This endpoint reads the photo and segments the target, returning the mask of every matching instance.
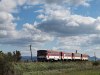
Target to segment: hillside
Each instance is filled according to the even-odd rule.
[[[91,61],[95,61],[95,57],[94,56],[90,57],[89,55],[89,60]],[[96,57],[96,60],[100,60],[100,58]]]
[[[22,56],[21,60],[24,61],[28,61],[26,60],[31,61],[31,57],[29,56]],[[36,61],[38,59],[36,58],[38,57],[34,56],[32,57],[33,61]]]

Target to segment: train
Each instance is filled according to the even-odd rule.
[[[77,51],[74,53],[72,53],[68,52],[70,53],[61,51],[45,50],[38,50],[37,53],[37,61],[88,61],[88,55],[86,54],[77,53]]]

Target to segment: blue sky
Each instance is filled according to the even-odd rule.
[[[100,12],[99,14],[100,10],[100,7],[99,9],[100,5],[100,3],[99,5],[100,1],[98,0],[92,0],[90,3],[89,1],[90,5],[89,7],[85,7],[81,6],[77,7],[75,11],[75,7],[73,10],[74,13],[86,16],[90,16],[96,18],[99,16],[100,16]]]
[[[17,13],[13,13],[14,17],[18,17],[20,19],[18,20],[17,20],[14,22],[18,24],[17,27],[18,30],[21,29],[23,24],[28,23],[33,24],[36,19],[37,21],[37,18],[36,18],[39,14],[34,11],[36,11],[41,9],[41,5],[29,6],[31,8],[27,8],[28,6],[29,5],[25,6],[26,5],[19,7],[18,8],[19,12]],[[25,9],[25,7],[26,7],[26,8]],[[38,19],[38,21],[39,21],[39,20]]]
[[[93,56],[94,52],[96,52],[97,56],[100,57],[99,53],[100,53],[100,9],[100,0],[56,0],[42,0],[44,1],[38,0],[8,0],[1,0],[0,3],[0,50],[7,52],[16,50],[20,50],[23,56],[24,55],[30,55],[29,50],[29,45],[32,44],[33,55],[36,55],[36,51],[39,49],[59,50],[61,51],[70,52],[75,52],[75,50],[77,50],[81,53],[85,53],[91,55],[89,56]]]

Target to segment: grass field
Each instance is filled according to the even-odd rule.
[[[20,63],[16,63],[14,66],[16,73],[16,75],[100,75],[100,65],[96,66],[93,66],[91,62],[35,62],[31,63],[33,62],[28,63],[24,63],[22,62]]]

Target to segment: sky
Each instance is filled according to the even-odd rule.
[[[0,0],[0,50],[1,50],[6,53],[7,52],[11,51],[12,52],[16,50],[22,51],[21,52],[23,56],[25,56],[30,55],[29,48],[30,43],[32,46],[33,57],[34,56],[36,56],[37,50],[45,49],[48,50],[55,50],[67,52],[75,52],[77,49],[79,53],[83,53],[93,56],[95,51],[97,57],[100,57],[100,7],[100,0]]]

